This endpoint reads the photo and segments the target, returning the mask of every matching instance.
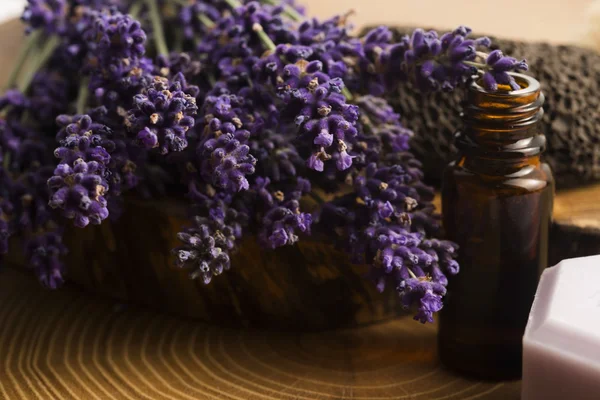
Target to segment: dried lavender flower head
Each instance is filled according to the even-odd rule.
[[[88,115],[78,115],[73,117],[61,116],[57,118],[57,122],[62,127],[57,136],[61,145],[55,151],[55,155],[60,161],[54,172],[54,176],[48,180],[48,186],[51,192],[49,204],[53,209],[59,209],[66,218],[73,219],[76,226],[83,228],[90,223],[99,224],[108,217],[107,201],[105,196],[109,188],[106,178],[110,155],[102,145],[108,128],[103,125],[94,123]]]
[[[528,68],[526,62],[503,56],[500,51],[487,52],[492,44],[488,37],[470,38],[471,28],[460,26],[454,30],[439,36],[437,32],[432,30],[415,29],[411,35],[406,35],[397,43],[390,43],[391,35],[386,27],[376,28],[365,34],[363,40],[365,42],[366,56],[359,65],[367,65],[367,71],[362,76],[372,80],[373,71],[381,73],[384,79],[374,86],[379,89],[383,83],[393,87],[405,80],[412,81],[421,91],[442,90],[449,91],[463,85],[477,75],[483,76],[483,84],[486,89],[496,91],[498,83],[509,85],[512,89],[517,89],[517,85],[507,72],[512,71],[524,71]],[[382,90],[375,94],[382,94]]]
[[[67,0],[28,0],[21,18],[28,25],[27,30],[28,33],[36,29],[44,29],[47,34],[61,33],[67,28],[65,27],[68,9]]]
[[[194,117],[198,109],[195,98],[184,91],[185,79],[182,74],[178,74],[171,82],[167,78],[155,77],[152,83],[133,99],[134,107],[129,113],[126,122],[129,129],[137,133],[137,140],[140,145],[147,149],[157,148],[161,154],[165,155],[171,152],[183,151],[188,145],[186,134],[195,124]]]

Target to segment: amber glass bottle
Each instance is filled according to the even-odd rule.
[[[541,272],[547,265],[547,249],[553,202],[554,184],[550,168],[539,159],[545,147],[545,137],[540,130],[539,123],[543,114],[542,106],[544,99],[538,80],[519,74],[512,74],[522,89],[514,91],[501,86],[497,92],[488,92],[476,81],[468,90],[463,112],[464,127],[456,135],[456,145],[459,151],[458,159],[449,165],[444,174],[442,194],[443,222],[449,238],[459,244],[460,273],[450,279],[444,307],[441,312],[438,341],[440,359],[444,365],[465,374],[484,379],[508,379],[521,377],[522,337]]]

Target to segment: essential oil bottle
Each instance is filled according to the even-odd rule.
[[[464,124],[454,139],[459,152],[457,159],[448,166],[443,177],[442,202],[443,222],[449,239],[459,244],[460,274],[449,279],[448,292],[440,317],[438,342],[440,359],[445,366],[470,376],[486,379],[504,379],[519,378],[521,374],[522,338],[541,272],[547,267],[548,239],[553,207],[554,183],[549,166],[541,161],[546,139],[540,129],[544,98],[538,81],[528,76],[514,73],[512,75],[521,88],[517,91],[501,84],[496,92],[488,92],[476,81],[468,88],[462,116]]]

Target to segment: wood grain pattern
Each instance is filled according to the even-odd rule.
[[[6,267],[0,274],[0,399],[125,400],[195,400],[216,399],[239,400],[339,400],[343,399],[380,400],[408,399],[417,400],[467,400],[519,400],[520,382],[487,383],[467,380],[452,374],[439,365],[436,354],[436,326],[424,325],[407,318],[361,328],[315,333],[273,332],[220,328],[132,307],[119,306],[104,298],[98,298],[70,287],[54,292],[42,291],[32,277]]]

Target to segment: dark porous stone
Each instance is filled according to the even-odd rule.
[[[493,48],[500,48],[509,56],[527,59],[530,66],[529,74],[539,80],[546,98],[542,127],[548,139],[545,159],[552,166],[558,188],[577,186],[600,180],[600,54],[592,50],[571,46],[559,46],[542,43],[529,43],[492,37]],[[404,124],[416,133],[411,143],[417,157],[423,162],[429,184],[439,185],[443,169],[452,158],[453,146],[453,134],[460,125],[460,106],[464,92],[420,94],[407,85],[400,88],[399,92],[388,100],[401,115]],[[398,38],[411,32],[413,28],[400,27],[392,29]],[[475,33],[474,37],[483,36]]]

